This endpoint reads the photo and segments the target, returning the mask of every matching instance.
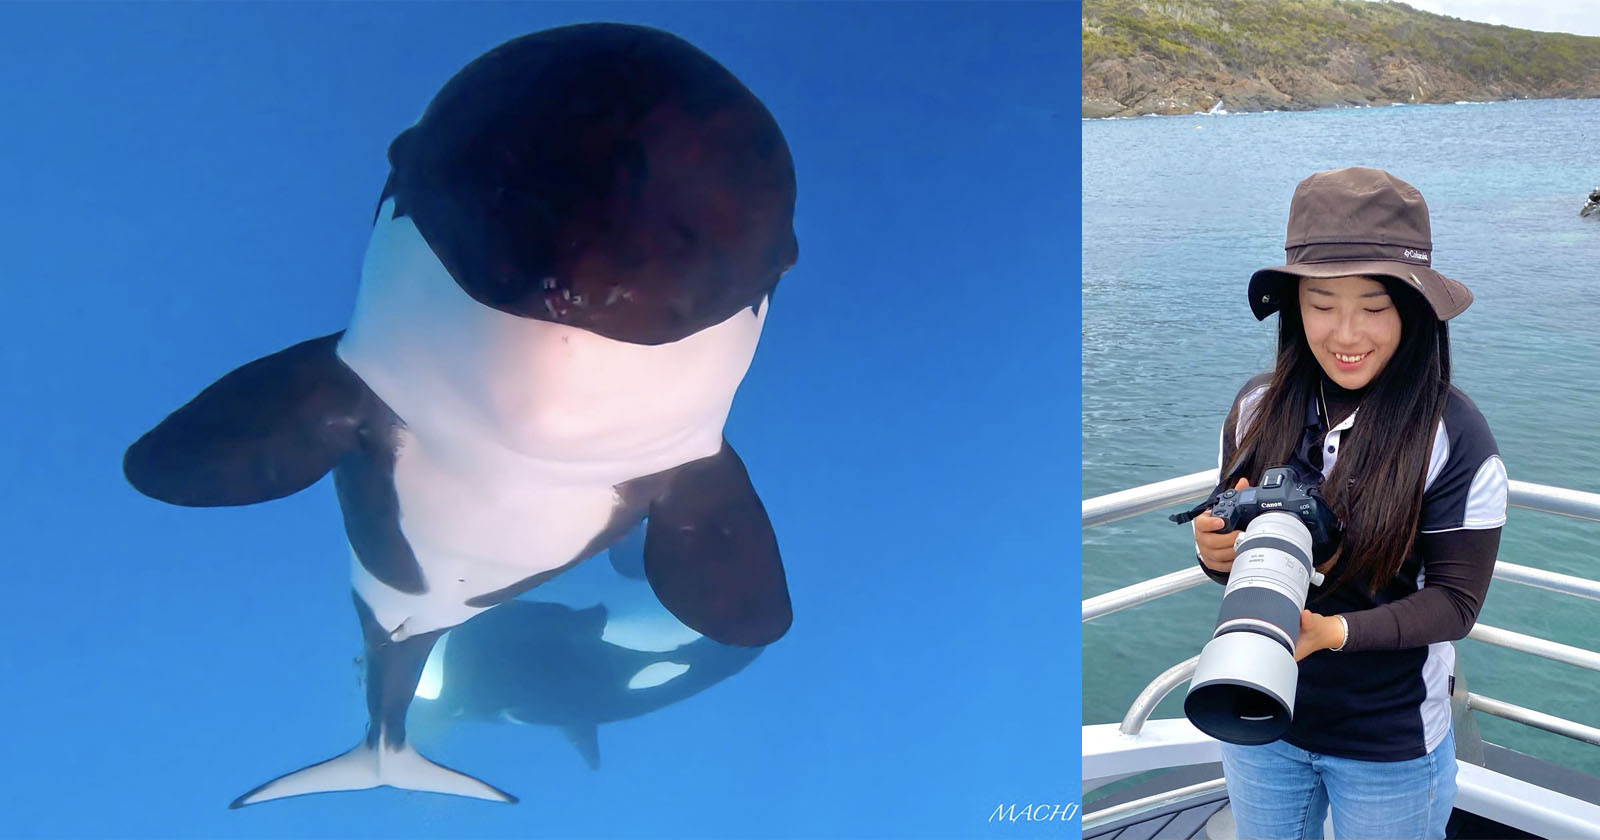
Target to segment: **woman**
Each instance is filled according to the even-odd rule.
[[[1298,185],[1291,204],[1285,265],[1255,272],[1248,290],[1256,318],[1280,312],[1275,369],[1248,382],[1236,397],[1222,432],[1219,488],[1247,486],[1269,467],[1290,463],[1322,481],[1321,492],[1347,527],[1338,546],[1320,546],[1317,561],[1326,581],[1308,594],[1296,656],[1300,666],[1292,726],[1282,740],[1262,746],[1222,745],[1224,769],[1239,837],[1319,838],[1329,806],[1339,840],[1369,837],[1443,837],[1456,789],[1449,695],[1455,656],[1450,641],[1464,637],[1474,623],[1491,577],[1506,509],[1506,476],[1486,421],[1466,396],[1452,386],[1446,321],[1463,311],[1473,299],[1465,286],[1431,269],[1431,235],[1426,205],[1417,189],[1381,170],[1354,168],[1316,173]],[[1224,521],[1206,513],[1193,521],[1200,562],[1214,580],[1226,582],[1237,532],[1219,533]]]

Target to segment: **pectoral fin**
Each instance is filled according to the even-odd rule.
[[[646,529],[642,523],[611,546],[608,552],[608,558],[614,571],[622,577],[634,580],[642,580],[646,577],[644,569],[643,559]]]
[[[645,575],[662,604],[688,627],[716,641],[741,646],[757,646],[772,643],[787,631],[793,619],[785,576],[772,526],[741,461],[725,441],[719,454],[677,467],[665,491],[650,504],[644,553]]]
[[[342,332],[305,342],[247,364],[221,378],[129,447],[122,464],[128,481],[141,493],[169,503],[188,506],[246,505],[284,497],[308,487],[329,471],[343,454],[356,446],[370,390],[334,353]]]
[[[562,727],[562,731],[568,740],[583,758],[585,762],[591,770],[599,769],[601,759],[599,750],[597,725],[593,723],[584,723]]]

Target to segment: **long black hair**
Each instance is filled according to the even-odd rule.
[[[1373,276],[1384,285],[1401,319],[1401,337],[1394,355],[1363,392],[1359,403],[1360,421],[1322,487],[1322,493],[1347,528],[1334,562],[1336,571],[1326,585],[1328,590],[1347,581],[1359,581],[1371,595],[1397,574],[1416,538],[1427,469],[1437,426],[1443,414],[1450,387],[1449,330],[1417,292],[1388,277]],[[1301,440],[1307,403],[1317,393],[1324,375],[1306,340],[1298,297],[1292,280],[1287,283],[1280,312],[1276,360],[1270,382],[1243,437],[1235,463],[1218,488],[1232,488],[1240,476],[1256,484],[1265,468],[1288,463]]]

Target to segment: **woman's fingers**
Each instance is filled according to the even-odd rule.
[[[1235,558],[1234,543],[1237,536],[1237,531],[1220,532],[1226,525],[1225,521],[1207,511],[1194,519],[1193,524],[1196,545],[1202,561],[1206,567],[1218,572],[1226,573],[1230,571]],[[1250,486],[1249,481],[1241,476],[1234,486],[1234,490],[1242,490]]]
[[[1212,570],[1225,573],[1230,571],[1234,557],[1233,544],[1235,532],[1220,533],[1216,530],[1226,526],[1221,518],[1212,515],[1208,512],[1196,517],[1193,523],[1196,545],[1203,563]]]

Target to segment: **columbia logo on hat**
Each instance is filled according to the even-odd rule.
[[[1407,249],[1403,252],[1405,257],[1424,261],[1428,261],[1430,256],[1429,252],[1419,251]]]

